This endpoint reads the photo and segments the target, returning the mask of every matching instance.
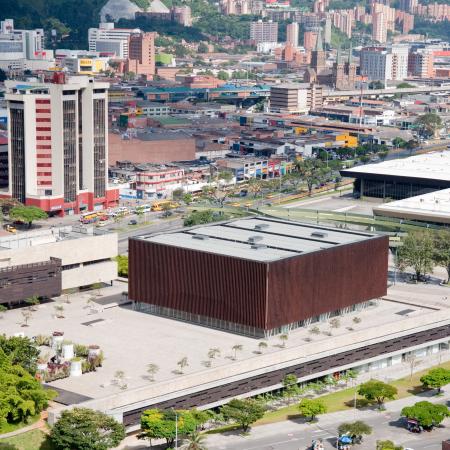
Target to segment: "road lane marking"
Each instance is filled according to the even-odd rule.
[[[338,209],[334,209],[333,212],[345,212],[350,210],[356,208],[357,205],[351,205],[349,206],[343,207]]]

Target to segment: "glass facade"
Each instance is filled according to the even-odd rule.
[[[364,197],[389,198],[394,200],[398,200],[407,198],[432,192],[450,187],[444,183],[440,186],[436,185],[426,184],[427,180],[423,180],[423,183],[401,181],[381,180],[359,179],[355,179],[354,192]]]
[[[77,148],[76,135],[76,129],[77,125],[76,120],[76,104],[75,100],[65,100],[63,103],[63,141],[64,163],[64,202],[76,202],[77,180],[77,169],[76,152]]]
[[[106,158],[106,122],[105,99],[93,99],[94,113],[94,191],[94,197],[98,198],[105,196],[106,184],[106,174],[105,170]]]
[[[23,203],[25,202],[25,141],[23,102],[10,102],[10,117],[11,123],[10,127],[11,133],[11,167],[12,171],[11,175],[12,187],[12,197]]]
[[[133,308],[138,311],[165,317],[223,330],[242,335],[258,338],[264,337],[265,338],[288,332],[295,329],[308,326],[313,323],[320,322],[324,322],[333,317],[340,316],[364,309],[372,305],[373,301],[369,301],[350,306],[345,308],[300,321],[291,323],[275,329],[265,330],[250,326],[235,323],[178,310],[173,309],[156,305],[139,302],[133,302]]]

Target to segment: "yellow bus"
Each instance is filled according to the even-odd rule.
[[[174,201],[170,200],[165,200],[163,201],[158,201],[153,203],[151,209],[153,211],[163,211],[163,208],[166,206],[164,205],[168,205],[169,208],[172,209],[176,208],[180,206],[180,204]]]

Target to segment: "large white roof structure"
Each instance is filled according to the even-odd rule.
[[[450,224],[450,189],[446,189],[429,193],[380,205],[374,208],[374,213],[379,215],[404,219],[422,221],[433,223],[441,223]]]
[[[346,176],[369,175],[376,175],[400,177],[420,179],[425,179],[450,182],[450,151],[433,152],[414,156],[402,159],[398,159],[386,161],[380,163],[364,165],[348,169],[341,171],[342,175]]]
[[[338,246],[358,242],[378,236],[364,232],[340,229],[296,222],[262,217],[251,217],[190,228],[181,231],[138,237],[150,242],[190,249],[262,262],[274,261],[295,256],[306,253],[319,251]]]

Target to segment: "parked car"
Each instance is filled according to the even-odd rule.
[[[137,225],[137,220],[133,219],[131,219],[128,223],[128,225]]]

